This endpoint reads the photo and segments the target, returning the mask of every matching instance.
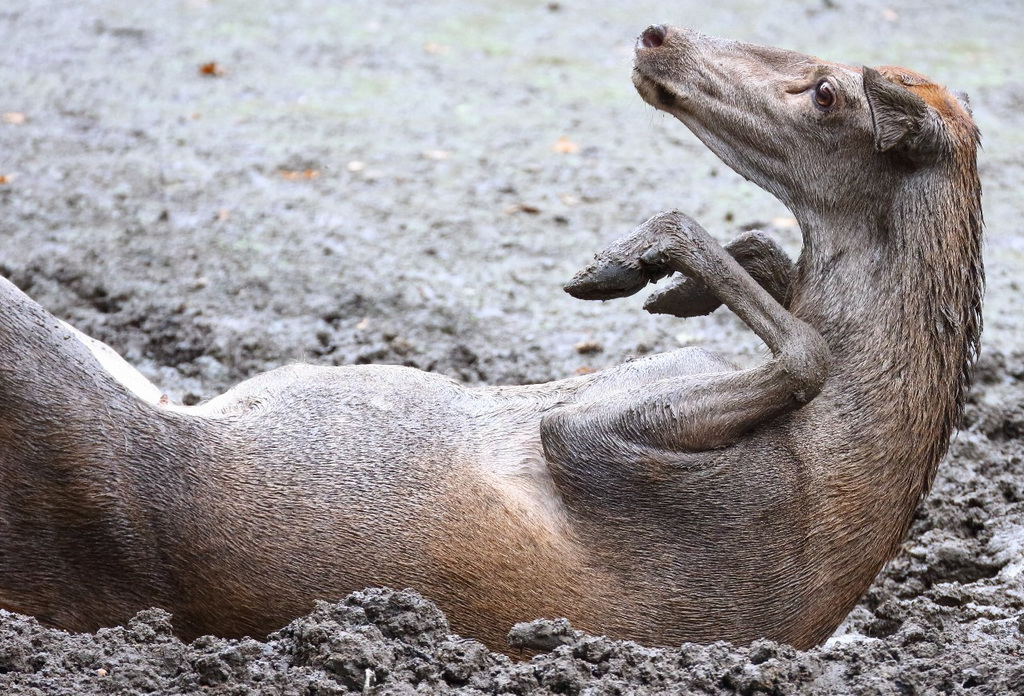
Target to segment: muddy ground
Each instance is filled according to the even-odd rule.
[[[167,2],[37,0],[0,5],[0,272],[56,314],[116,348],[175,398],[192,404],[258,372],[298,360],[321,364],[402,363],[447,374],[471,384],[540,382],[693,343],[712,345],[748,362],[764,355],[755,338],[728,312],[686,322],[644,315],[639,297],[599,305],[573,301],[559,287],[601,245],[661,209],[679,206],[724,240],[751,226],[768,229],[795,253],[799,240],[788,210],[725,168],[679,124],[643,105],[628,82],[632,37],[652,21],[670,21],[745,40],[776,44],[856,64],[906,64],[969,94],[982,131],[989,281],[983,358],[963,425],[902,550],[830,643],[804,654],[772,643],[651,649],[584,636],[529,662],[517,663],[449,633],[442,614],[414,594],[368,591],[318,609],[266,639],[179,643],[161,611],[142,612],[129,626],[76,637],[39,627],[32,619],[0,613],[0,692],[18,694],[146,693],[329,694],[369,688],[377,692],[631,693],[643,689],[701,693],[1024,693],[1024,354],[1020,353],[1024,127],[1018,4],[1013,1],[916,5],[846,0],[815,2],[458,2],[175,0]]]

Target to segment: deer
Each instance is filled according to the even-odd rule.
[[[323,367],[297,363],[260,374],[197,406],[174,405],[112,350],[63,324],[5,279],[0,287],[0,607],[73,632],[122,623],[142,608],[168,609],[180,637],[261,635],[308,611],[316,599],[336,599],[368,586],[412,587],[439,605],[455,631],[507,652],[507,629],[535,617],[565,617],[578,629],[653,645],[769,638],[805,649],[828,638],[901,545],[919,500],[927,493],[963,409],[981,337],[983,284],[981,189],[975,160],[979,136],[964,98],[906,68],[856,68],[786,50],[715,38],[684,28],[652,24],[636,40],[633,81],[643,100],[678,119],[732,169],[781,200],[799,221],[804,245],[794,262],[768,234],[752,231],[724,246],[679,210],[659,213],[607,247],[565,287],[575,297],[601,301],[627,295],[671,275],[645,306],[653,312],[691,318],[725,306],[746,324],[771,353],[746,369],[697,346],[641,357],[602,371],[537,385],[467,387],[441,375],[390,365]]]

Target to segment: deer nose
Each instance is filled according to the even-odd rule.
[[[667,34],[667,29],[664,25],[656,24],[645,29],[641,35],[641,41],[644,47],[649,48],[658,48],[662,46]]]

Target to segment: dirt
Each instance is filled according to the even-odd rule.
[[[564,625],[532,627],[558,646],[527,661],[514,661],[449,632],[443,615],[415,593],[371,590],[323,605],[271,636],[232,642],[206,637],[186,646],[171,635],[172,616],[150,609],[125,626],[77,636],[42,628],[29,618],[0,613],[0,692],[16,694],[214,693],[327,694],[346,692],[574,693],[1024,693],[1024,353],[1020,353],[1024,129],[1023,43],[1006,36],[1019,22],[1017,2],[935,3],[915,11],[875,0],[759,3],[745,0],[666,6],[653,2],[432,2],[181,0],[4,3],[0,11],[0,270],[57,315],[110,344],[176,399],[192,404],[260,371],[299,360],[321,364],[402,363],[447,374],[472,385],[545,381],[621,362],[631,356],[700,342],[748,362],[762,358],[763,346],[727,311],[685,322],[644,315],[639,298],[587,304],[565,296],[560,286],[604,244],[657,211],[678,206],[723,239],[760,226],[795,253],[799,235],[786,208],[727,169],[679,124],[643,105],[628,82],[632,38],[652,21],[670,21],[734,38],[783,46],[854,64],[904,64],[969,93],[985,142],[979,162],[986,195],[988,288],[983,355],[964,422],[904,545],[832,641],[806,653],[772,643],[652,648],[576,634]]]

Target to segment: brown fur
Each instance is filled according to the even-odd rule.
[[[122,622],[153,604],[170,610],[182,636],[262,634],[305,612],[316,598],[337,598],[368,585],[413,586],[440,604],[456,629],[501,650],[510,624],[540,616],[567,616],[579,629],[652,643],[772,638],[805,647],[827,638],[896,550],[960,416],[981,328],[981,208],[975,157],[977,134],[968,112],[948,92],[906,69],[859,70],[782,50],[718,40],[676,28],[662,28],[658,47],[638,45],[635,81],[644,99],[676,115],[731,166],[789,204],[804,230],[804,250],[795,266],[765,235],[748,236],[725,249],[681,213],[660,214],[605,250],[568,288],[584,298],[626,295],[671,271],[686,275],[648,302],[652,310],[692,316],[725,303],[765,341],[774,357],[756,368],[737,371],[721,358],[693,348],[638,360],[601,373],[538,386],[468,389],[439,376],[399,367],[288,367],[261,375],[196,408],[149,403],[125,388],[74,334],[6,281],[0,287],[0,606],[76,631]],[[833,79],[841,98],[829,112],[816,110],[809,96],[819,78]]]

